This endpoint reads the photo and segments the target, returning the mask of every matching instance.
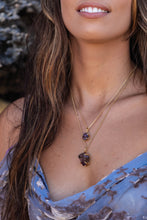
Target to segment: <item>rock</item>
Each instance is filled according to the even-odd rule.
[[[23,74],[25,67],[25,62],[27,55],[26,44],[26,40],[27,34],[35,16],[40,12],[40,0],[31,0],[33,1],[27,0],[0,0],[0,97],[4,98],[11,101],[19,97],[23,94],[23,87],[21,83],[23,78]]]

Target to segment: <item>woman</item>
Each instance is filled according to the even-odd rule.
[[[46,0],[42,0],[42,11],[36,23],[37,32],[32,48],[33,52],[30,62],[28,90],[25,98],[18,100],[7,108],[0,116],[0,148],[1,154],[0,183],[1,219],[37,220],[42,219],[124,219],[147,219],[147,213],[147,110],[147,61],[147,0],[108,0],[104,1],[98,0]]]

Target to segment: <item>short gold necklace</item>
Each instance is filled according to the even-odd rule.
[[[136,66],[129,74],[129,75],[123,82],[120,87],[117,91],[116,93],[104,107],[97,116],[92,123],[88,126],[87,127],[87,132],[83,133],[83,131],[79,116],[78,111],[76,107],[75,101],[73,97],[72,92],[71,93],[71,98],[74,111],[76,115],[79,127],[82,133],[82,138],[83,141],[85,146],[84,148],[84,152],[82,153],[78,156],[82,165],[84,166],[88,166],[90,163],[90,155],[88,154],[88,150],[93,141],[103,124],[107,116],[113,105],[118,99],[120,95],[126,87],[130,79],[133,75],[133,74],[136,69]],[[108,109],[107,110],[95,133],[94,134],[89,144],[88,145],[86,141],[90,138],[83,138],[85,135],[89,136],[89,130],[97,121],[102,115],[106,109]]]

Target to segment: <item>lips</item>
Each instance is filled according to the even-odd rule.
[[[79,15],[88,19],[95,19],[102,18],[106,16],[111,12],[110,8],[104,5],[96,3],[88,2],[83,2],[85,3],[81,3],[77,8],[77,12]]]
[[[82,3],[77,7],[77,11],[80,12],[95,13],[103,13],[101,12],[109,13],[110,11],[111,10],[107,7],[101,4],[88,2],[84,2],[86,3]]]

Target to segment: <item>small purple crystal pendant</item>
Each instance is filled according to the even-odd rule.
[[[90,136],[88,132],[85,132],[82,137],[83,140],[86,141],[90,138]]]
[[[88,153],[86,152],[84,152],[80,154],[79,157],[80,161],[83,166],[88,166],[90,162],[90,157]]]

